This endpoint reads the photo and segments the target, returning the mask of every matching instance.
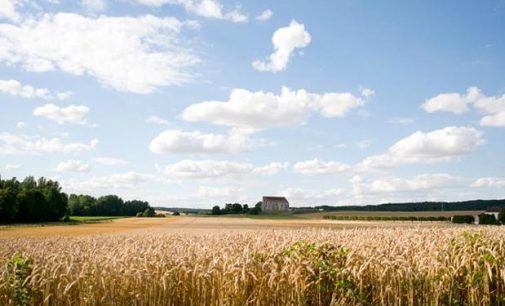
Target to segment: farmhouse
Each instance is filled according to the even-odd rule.
[[[261,204],[262,211],[288,211],[289,209],[289,204],[288,200],[284,197],[274,196],[263,196],[262,205]]]

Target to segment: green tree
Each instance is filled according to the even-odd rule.
[[[221,210],[219,206],[217,205],[213,207],[212,210],[212,215],[221,215]]]
[[[97,199],[95,207],[92,210],[92,215],[101,216],[120,216],[124,215],[123,208],[124,204],[122,199],[116,195],[107,195],[101,197]]]
[[[498,224],[497,220],[495,216],[495,215],[483,213],[479,215],[479,224],[488,225],[494,225]]]
[[[0,223],[10,223],[16,221],[17,207],[16,202],[16,194],[14,190],[10,188],[6,188],[4,189],[0,189]]]
[[[43,195],[39,190],[31,189],[24,189],[18,194],[16,198],[16,202],[18,207],[17,214],[17,221],[22,222],[31,222],[46,221],[47,214],[44,210],[46,207],[46,203],[45,199]]]
[[[142,216],[145,217],[154,217],[155,215],[155,210],[151,207],[147,208],[143,213]]]
[[[499,211],[498,219],[500,223],[501,221],[501,224],[505,224],[505,208],[502,208],[500,212]]]

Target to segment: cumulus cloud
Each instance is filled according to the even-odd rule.
[[[505,95],[499,96],[488,96],[482,93],[480,89],[476,87],[471,87],[467,89],[466,94],[452,93],[444,93],[430,99],[422,106],[427,112],[444,111],[452,112],[457,114],[467,112],[468,110],[468,105],[470,105],[480,113],[484,114],[480,121],[480,125],[485,126],[505,127]]]
[[[443,161],[447,161],[459,156],[471,153],[477,147],[485,142],[481,133],[474,128],[462,127],[454,127],[453,126],[425,133],[418,131],[400,140],[390,147],[387,153],[368,157],[359,163],[357,168],[362,171],[386,168],[401,164],[412,163],[433,163]]]
[[[160,154],[166,153],[197,154],[228,153],[235,153],[250,148],[251,144],[248,134],[236,129],[231,129],[228,134],[222,134],[204,133],[197,131],[188,132],[179,130],[167,130],[161,133],[151,141],[149,148],[152,152]]]
[[[87,122],[84,119],[88,112],[89,112],[89,108],[86,106],[82,106],[70,105],[66,107],[60,107],[56,105],[52,104],[47,104],[43,106],[36,107],[33,112],[34,116],[44,117],[50,120],[54,121],[59,124],[70,123],[74,123],[83,124]]]
[[[56,170],[60,172],[89,172],[91,169],[90,165],[77,160],[70,160],[68,161],[59,163],[56,167]]]
[[[479,93],[479,89],[475,87],[470,87],[466,94],[452,93],[444,93],[436,96],[427,100],[422,106],[425,111],[430,113],[435,112],[443,111],[458,114],[464,113],[468,111],[468,104],[474,101],[478,97]]]
[[[24,85],[20,82],[16,80],[0,80],[0,92],[8,94],[14,96],[19,96],[25,98],[41,98],[47,100],[51,99],[64,100],[69,98],[72,93],[68,91],[62,92],[57,92],[51,93],[48,89],[44,88],[36,88],[30,85]]]
[[[67,154],[84,152],[93,150],[98,145],[98,139],[91,140],[89,144],[85,143],[64,143],[60,138],[53,138],[49,139],[37,136],[17,135],[5,132],[1,132],[0,135],[0,155],[32,154]]]
[[[307,47],[311,41],[311,35],[305,30],[305,26],[294,20],[292,20],[289,26],[280,28],[275,31],[272,37],[272,42],[274,46],[274,53],[272,53],[266,61],[257,60],[252,63],[253,68],[259,71],[277,72],[285,70],[292,54],[295,49],[299,49]]]
[[[423,192],[436,191],[440,189],[464,187],[466,183],[464,178],[454,176],[444,173],[436,173],[434,174],[424,174],[418,175],[412,178],[390,177],[386,178],[381,178],[373,180],[365,180],[360,176],[356,176],[351,179],[351,182],[355,195],[391,194],[396,194],[418,192]]]
[[[349,165],[345,164],[335,161],[326,161],[315,158],[315,159],[303,161],[295,163],[293,168],[295,172],[305,175],[320,175],[337,174],[342,173],[347,171],[351,168]]]
[[[234,22],[240,23],[248,21],[248,17],[237,10],[233,10],[226,12],[224,12],[222,4],[216,0],[136,0],[138,3],[150,6],[159,7],[165,4],[179,5],[183,7],[188,12],[195,15],[207,18],[215,19],[228,20]]]
[[[92,160],[97,163],[108,166],[120,166],[127,165],[128,163],[128,161],[121,159],[110,157],[95,157],[97,158],[93,158]]]
[[[107,6],[107,4],[105,0],[81,0],[81,6],[85,7],[84,8],[93,12],[100,12],[105,10]]]
[[[154,115],[148,116],[145,120],[146,123],[149,123],[161,125],[170,125],[170,122],[167,120]]]
[[[291,205],[308,205],[306,206],[315,205],[328,204],[333,205],[341,198],[343,194],[343,190],[339,188],[335,188],[324,190],[309,189],[299,188],[288,188],[281,191],[280,194],[284,196],[289,200]]]
[[[204,186],[200,186],[198,189],[197,193],[198,197],[202,198],[206,198],[235,199],[235,200],[243,193],[243,189],[234,187],[216,187]]]
[[[88,179],[84,180],[71,180],[67,182],[63,181],[62,185],[66,190],[70,190],[74,192],[93,192],[99,190],[122,189],[128,189],[133,188],[143,183],[154,180],[152,179],[154,178],[150,175],[133,172],[124,172],[126,173],[115,174],[104,176],[94,176]]]
[[[17,11],[16,6],[19,6],[21,3],[21,1],[13,0],[0,0],[0,20],[3,19],[7,19],[11,21],[18,21],[20,17],[19,13]]]
[[[479,178],[472,183],[472,187],[492,187],[505,188],[505,178],[489,177],[482,177],[484,178]]]
[[[0,61],[10,65],[21,65],[25,70],[39,72],[59,70],[73,75],[88,75],[96,79],[102,84],[117,90],[141,94],[149,93],[161,86],[177,85],[191,80],[192,76],[186,69],[199,62],[199,58],[189,50],[179,45],[179,32],[186,27],[194,27],[196,22],[183,22],[173,18],[160,18],[149,15],[138,17],[113,17],[101,16],[97,18],[88,18],[77,14],[67,13],[59,13],[27,18],[17,25],[0,24]]]
[[[5,166],[5,170],[13,170],[21,168],[21,165],[17,164],[8,164]]]
[[[283,171],[288,167],[288,163],[287,162],[283,163],[279,162],[273,162],[264,166],[258,167],[255,168],[255,169],[251,172],[255,174],[270,175],[274,175],[279,173]]]
[[[269,9],[262,11],[257,17],[256,15],[256,20],[260,21],[264,21],[268,20],[273,16],[273,12]]]
[[[363,106],[366,101],[363,97],[355,96],[350,93],[339,93],[333,92],[321,94],[310,93],[303,89],[292,91],[288,87],[283,87],[280,95],[270,92],[258,91],[254,92],[244,89],[233,89],[227,101],[206,101],[191,105],[184,110],[182,116],[183,120],[194,122],[207,121],[215,124],[254,129],[260,129],[276,127],[289,127],[301,125],[305,122],[311,112],[318,112],[325,117],[341,117],[348,113],[351,109]]]
[[[280,172],[284,167],[284,165],[280,163],[271,163],[265,166],[257,167],[249,163],[232,161],[204,160],[183,160],[176,163],[168,165],[164,169],[164,174],[169,177],[180,178],[187,178],[198,179],[231,177],[238,178],[253,174],[266,175],[274,175]]]

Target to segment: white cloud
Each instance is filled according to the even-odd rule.
[[[160,154],[167,153],[211,154],[212,153],[233,153],[242,151],[249,148],[251,145],[247,134],[235,129],[231,129],[228,134],[215,134],[211,133],[205,134],[198,131],[187,132],[179,130],[167,130],[161,133],[151,141],[149,148],[152,152]]]
[[[20,129],[24,128],[26,126],[25,122],[21,121],[19,121],[18,123],[17,121],[16,127]]]
[[[444,93],[430,99],[425,102],[422,107],[425,111],[430,113],[435,112],[442,111],[451,112],[457,114],[464,113],[468,111],[468,104],[475,100],[478,95],[478,88],[470,87],[464,95],[457,93]]]
[[[16,6],[20,4],[21,2],[22,1],[10,0],[0,0],[0,19],[4,18],[13,21],[17,21],[20,17],[17,11],[16,10]]]
[[[392,192],[413,191],[447,187],[457,185],[461,183],[461,178],[455,177],[448,174],[424,174],[414,177],[413,179],[395,178],[378,179],[371,182],[370,187],[370,192]]]
[[[200,61],[191,51],[179,46],[179,33],[183,27],[195,27],[195,22],[182,22],[174,18],[160,18],[149,15],[138,17],[113,17],[101,16],[97,18],[89,18],[69,13],[59,13],[54,15],[46,13],[37,19],[31,17],[16,25],[0,24],[0,60],[9,65],[21,65],[25,70],[38,72],[59,70],[74,75],[89,75],[104,85],[118,90],[142,94],[148,93],[162,86],[176,85],[189,81],[193,76],[186,70]]]
[[[389,120],[388,119],[388,123],[395,124],[406,124],[415,122],[415,119],[413,118],[393,118]]]
[[[107,4],[105,0],[81,0],[81,5],[85,8],[91,11],[96,12],[100,12],[105,10],[107,6]]]
[[[320,175],[337,174],[345,172],[350,170],[350,166],[339,162],[333,161],[326,161],[315,158],[315,159],[305,161],[297,162],[293,168],[295,172],[305,175]]]
[[[105,176],[95,176],[88,179],[79,181],[77,180],[71,180],[67,182],[61,182],[65,190],[70,190],[73,192],[93,192],[99,190],[120,189],[124,189],[133,188],[143,183],[154,180],[150,175],[133,172],[125,172],[127,173],[116,174]]]
[[[343,190],[339,188],[335,188],[326,190],[321,190],[298,188],[287,188],[279,193],[287,198],[291,205],[302,205],[306,206],[326,204],[333,205],[340,199],[343,193]]]
[[[52,104],[46,104],[46,105],[35,108],[32,115],[37,116],[44,117],[50,120],[54,121],[59,124],[72,123],[85,124],[86,122],[84,119],[88,112],[89,112],[89,108],[86,106],[82,106],[70,105],[66,107],[60,107],[56,105]]]
[[[470,153],[477,147],[485,142],[480,132],[473,128],[461,127],[448,127],[426,133],[419,131],[414,133],[407,137],[400,140],[390,147],[386,154],[371,156],[366,158],[358,164],[358,170],[364,171],[391,167],[399,164],[412,163],[431,163],[443,161],[447,161],[459,156]]]
[[[5,166],[5,170],[13,170],[21,168],[21,165],[17,164],[6,164]]]
[[[473,182],[472,187],[492,187],[505,188],[505,178],[489,177],[482,177],[484,178],[479,178]]]
[[[230,199],[238,199],[243,192],[243,189],[239,188],[231,187],[218,187],[200,186],[198,189],[197,193],[198,197],[203,198],[216,198],[223,199],[221,198]]]
[[[170,125],[170,122],[167,120],[154,115],[152,115],[145,119],[146,124],[147,123],[149,123],[163,125]]]
[[[24,85],[20,82],[16,80],[0,80],[0,92],[6,93],[15,96],[20,96],[24,98],[39,98],[47,100],[64,100],[70,98],[73,93],[69,91],[61,92],[55,92],[53,93],[49,90],[45,88],[36,88],[30,85]]]
[[[95,137],[89,144],[83,143],[64,143],[58,138],[53,138],[49,139],[37,136],[17,135],[5,132],[0,132],[0,155],[31,154],[63,154],[78,153],[92,150],[97,146],[98,141]]]
[[[269,9],[262,11],[257,17],[256,15],[256,20],[263,21],[269,20],[273,15],[273,12]]]
[[[171,165],[167,165],[164,170],[164,174],[170,177],[187,178],[213,178],[229,176],[241,176],[250,173],[254,168],[253,164],[239,162],[229,161],[203,160],[196,161],[194,160],[183,160]]]
[[[271,163],[264,166],[256,167],[250,163],[230,161],[206,160],[183,160],[176,163],[168,165],[164,168],[163,172],[166,176],[176,178],[190,178],[194,179],[217,178],[229,177],[240,178],[249,175],[274,175],[280,172],[286,165],[279,163]]]
[[[366,149],[370,146],[373,141],[369,139],[364,139],[366,140],[362,140],[358,142],[357,143],[358,148],[362,150]]]
[[[77,160],[70,160],[68,161],[59,163],[56,167],[56,170],[60,172],[89,172],[91,169],[90,165]]]
[[[103,165],[112,166],[121,166],[129,164],[127,163],[129,162],[122,159],[121,159],[109,157],[98,157],[91,159],[95,162]]]
[[[27,98],[43,98],[49,95],[49,90],[44,88],[35,88],[29,85],[22,85],[19,81],[15,80],[0,80],[0,92],[7,93],[14,96],[21,96]]]
[[[427,198],[432,196],[429,194],[450,188],[465,187],[466,183],[465,178],[457,177],[444,173],[436,173],[434,174],[424,174],[418,175],[412,178],[407,178],[393,177],[381,178],[369,181],[364,179],[360,176],[355,176],[350,181],[353,187],[353,190],[356,196],[363,196],[381,194],[393,195],[404,194],[419,195],[423,195]]]
[[[474,109],[485,115],[480,119],[480,125],[485,126],[505,127],[505,95],[499,96],[485,96],[478,87],[469,87],[466,94],[452,93],[445,93],[428,100],[423,106],[424,109],[429,112],[440,111],[447,111],[459,114],[468,111],[468,105],[472,105]]]
[[[275,175],[283,171],[287,168],[288,164],[287,162],[285,163],[277,162],[273,162],[264,166],[258,167],[253,170],[252,173],[256,174],[269,175]]]
[[[365,100],[349,93],[331,93],[317,94],[308,92],[303,89],[292,91],[288,87],[283,87],[280,95],[262,91],[252,92],[245,89],[233,89],[227,101],[206,101],[191,105],[184,110],[182,116],[184,120],[195,122],[200,121],[207,121],[215,124],[255,129],[260,129],[276,127],[290,127],[300,125],[304,123],[312,111],[317,111],[326,117],[341,117],[354,108],[365,105]]]
[[[248,21],[248,17],[237,10],[233,10],[226,12],[223,11],[223,6],[219,1],[215,0],[136,0],[136,2],[146,5],[151,6],[159,7],[165,4],[180,5],[188,12],[195,15],[207,18],[216,19],[227,20],[240,23]]]
[[[267,61],[256,60],[252,64],[253,68],[259,71],[279,72],[285,70],[292,54],[295,49],[305,48],[311,41],[311,36],[305,29],[304,25],[292,20],[289,26],[280,28],[275,31],[272,37],[272,42],[274,46],[274,53],[272,53]]]
[[[360,91],[362,96],[366,98],[369,98],[375,95],[375,91],[372,89],[363,87]]]

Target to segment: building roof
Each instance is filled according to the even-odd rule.
[[[263,200],[275,200],[279,201],[280,200],[284,201],[288,202],[287,201],[286,197],[280,196],[263,196]]]

